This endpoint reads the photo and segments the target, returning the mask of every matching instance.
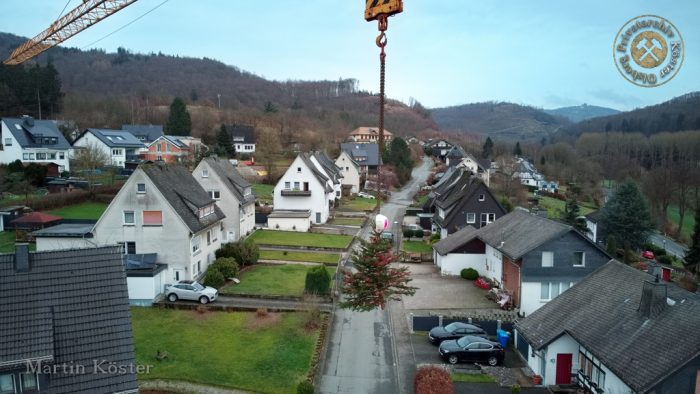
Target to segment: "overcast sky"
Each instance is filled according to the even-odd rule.
[[[412,96],[430,108],[493,100],[506,101],[548,108],[588,103],[624,110],[657,103],[688,92],[700,90],[700,0],[646,1],[617,0],[595,1],[534,0],[528,1],[404,0],[404,12],[389,20],[387,54],[387,96],[407,102]],[[90,44],[132,21],[158,5],[165,0],[141,0],[69,40],[62,45],[81,48],[102,48],[112,53],[120,46],[139,53],[159,52],[190,57],[209,57],[273,80],[357,78],[363,90],[378,91],[378,50],[374,42],[377,32],[376,22],[368,23],[363,20],[364,0],[171,0],[126,28],[95,44]],[[613,63],[612,48],[615,35],[627,20],[642,14],[655,14],[670,20],[682,34],[686,50],[684,64],[676,77],[665,85],[653,88],[636,87],[621,76]],[[0,30],[32,38],[52,23],[66,4],[66,0],[2,0],[0,10],[5,16]],[[77,6],[81,0],[72,0],[67,9]]]

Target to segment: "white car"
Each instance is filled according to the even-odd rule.
[[[365,192],[360,192],[356,195],[359,197],[370,199],[374,199],[376,198],[375,196]]]
[[[214,288],[202,285],[195,281],[186,280],[182,280],[173,285],[166,285],[166,297],[170,302],[174,302],[180,299],[198,301],[202,304],[206,304],[215,301],[218,295],[218,291]]]

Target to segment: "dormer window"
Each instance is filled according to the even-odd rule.
[[[208,178],[209,176],[208,169],[203,169],[201,174],[202,178]]]
[[[203,218],[215,212],[214,205],[215,204],[211,204],[204,207],[200,208],[199,207],[198,214],[199,218]]]

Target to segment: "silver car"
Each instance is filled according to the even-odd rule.
[[[214,288],[204,286],[195,281],[186,280],[182,280],[173,285],[166,285],[166,294],[169,301],[174,302],[179,299],[199,301],[202,304],[206,304],[215,300],[218,295],[218,291]]]

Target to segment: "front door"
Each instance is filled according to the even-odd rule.
[[[316,212],[316,223],[321,223],[321,214],[320,212]]]
[[[556,379],[555,384],[562,385],[571,384],[572,358],[572,354],[557,354],[556,363]]]
[[[184,270],[179,269],[175,269],[174,272],[174,280],[177,281],[183,280],[185,279],[184,274]]]

